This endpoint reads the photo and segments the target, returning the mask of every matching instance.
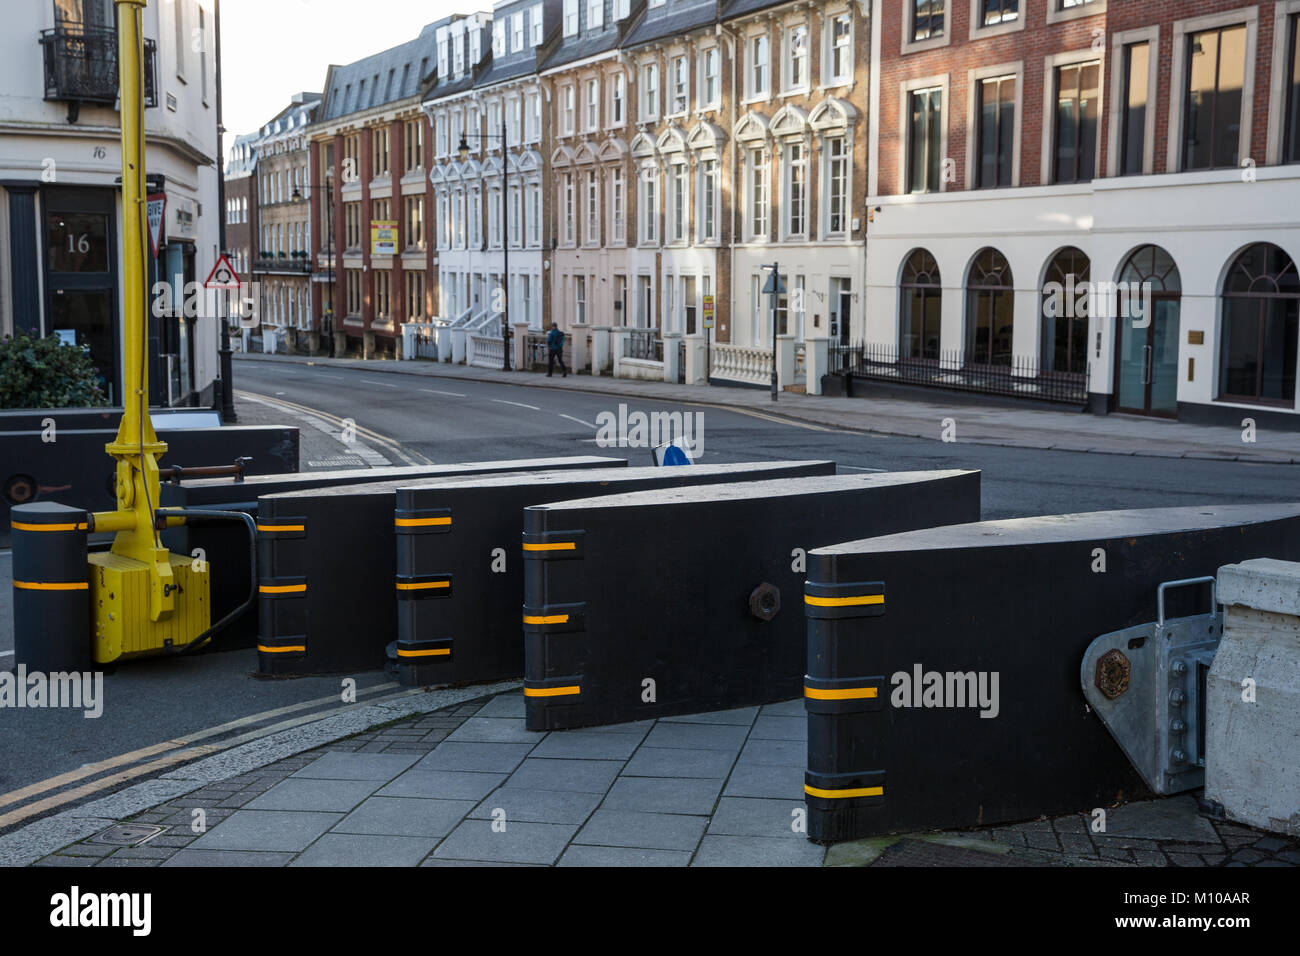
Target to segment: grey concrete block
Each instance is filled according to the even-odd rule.
[[[488,717],[523,718],[525,714],[525,699],[521,691],[516,691],[498,695],[490,699],[476,712],[475,716]]]
[[[755,706],[699,714],[679,715],[661,718],[661,722],[673,722],[751,726],[758,715],[760,708]]]
[[[623,776],[704,778],[721,780],[726,778],[736,758],[735,752],[723,750],[677,749],[642,746],[636,752],[623,771]]]
[[[448,741],[467,742],[512,743],[534,745],[541,742],[547,734],[526,730],[523,717],[515,718],[474,716],[468,719],[456,730],[446,738]]]
[[[807,716],[794,716],[762,715],[756,721],[750,733],[750,739],[775,739],[807,742]]]
[[[182,853],[198,850],[214,850],[301,851],[344,817],[341,813],[274,811],[240,810],[213,828]]]
[[[554,863],[577,830],[577,825],[561,825],[541,823],[507,822],[504,832],[494,831],[490,820],[467,820],[458,826],[434,851],[434,859],[456,859],[492,862],[511,862],[547,865]]]
[[[575,838],[574,843],[594,845],[679,850],[694,850],[705,829],[707,817],[606,809],[602,808],[596,812]]]
[[[567,790],[603,794],[608,790],[624,765],[621,760],[557,759],[546,759],[530,757],[524,761],[509,778],[507,785],[513,788],[528,788],[544,790]]]
[[[709,834],[806,840],[806,833],[796,831],[792,826],[799,820],[803,819],[807,808],[802,800],[784,800],[725,797],[720,800],[708,830]]]
[[[706,815],[712,813],[722,787],[722,780],[657,777],[623,777],[617,780],[602,804],[606,809],[635,810],[664,813]]]
[[[1217,576],[1217,600],[1226,607],[1236,605],[1293,617],[1300,616],[1300,563],[1290,562],[1267,558],[1258,558],[1220,567]]]
[[[645,746],[660,748],[724,750],[736,753],[741,749],[749,732],[748,726],[675,723],[662,722],[655,726],[646,739]]]
[[[704,867],[818,867],[823,865],[826,849],[804,840],[795,841],[762,837],[718,835],[709,832],[704,838],[691,866]]]
[[[1126,804],[1107,812],[1105,836],[1109,838],[1130,837],[1147,840],[1177,840],[1182,842],[1220,844],[1219,837],[1209,820],[1200,815],[1196,799],[1189,795]]]
[[[533,744],[509,743],[467,743],[447,741],[443,742],[432,752],[417,762],[412,769],[421,771],[440,770],[508,773],[514,770],[533,748]]]
[[[163,863],[162,867],[286,867],[295,855],[291,852],[264,852],[245,850],[210,850],[189,848],[181,850]]]
[[[545,790],[507,786],[500,788],[487,796],[469,815],[474,819],[491,819],[496,811],[503,811],[506,822],[531,822],[561,824],[581,824],[601,802],[602,794],[577,791]]]
[[[802,741],[762,739],[750,739],[742,750],[740,761],[744,763],[806,768],[807,764],[807,744]]]
[[[424,771],[412,769],[376,792],[374,796],[479,801],[506,779],[506,774],[466,771]]]
[[[785,799],[800,802],[804,796],[804,768],[800,766],[777,766],[747,762],[741,759],[732,771],[723,792],[723,796]]]
[[[374,780],[335,780],[304,778],[290,778],[277,784],[246,805],[248,810],[325,811],[346,812],[358,805],[368,796],[381,786],[381,782]]]
[[[570,845],[556,865],[563,867],[684,867],[690,864],[691,852],[658,849],[578,845]]]
[[[368,834],[439,838],[449,833],[474,807],[473,801],[374,796],[366,800],[333,828],[331,833]]]
[[[381,754],[327,753],[293,773],[293,777],[306,778],[348,780],[373,780],[386,782],[396,777],[415,763],[418,757],[398,754]]]
[[[598,733],[580,730],[574,731],[553,732],[531,753],[533,757],[616,760],[625,760],[630,757],[642,739],[638,734],[610,733]]]
[[[432,837],[424,837],[327,833],[309,847],[291,863],[291,867],[321,866],[326,867],[380,866],[395,867],[416,866],[432,850],[437,841]]]

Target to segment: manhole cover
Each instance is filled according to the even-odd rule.
[[[121,846],[137,846],[162,833],[169,828],[160,826],[137,824],[120,824],[112,827],[92,838],[91,842]]]

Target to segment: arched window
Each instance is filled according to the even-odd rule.
[[[940,345],[941,283],[940,272],[935,259],[926,249],[919,248],[912,251],[905,261],[900,283],[899,317],[900,327],[899,338],[900,358],[938,359]]]
[[[1296,381],[1297,353],[1300,348],[1300,280],[1295,262],[1279,247],[1271,243],[1261,242],[1250,246],[1238,255],[1225,277],[1223,291],[1223,343],[1220,351],[1221,363],[1220,398],[1294,406]]]
[[[1170,254],[1159,246],[1148,244],[1138,248],[1129,256],[1120,272],[1116,299],[1108,303],[1094,299],[1093,307],[1099,316],[1113,316],[1116,324],[1116,407],[1127,411],[1173,417],[1177,411],[1177,393],[1181,287],[1179,272]]]
[[[1090,259],[1076,247],[1065,247],[1055,254],[1048,266],[1042,291],[1042,325],[1041,370],[1082,375],[1087,372],[1088,284],[1090,280]]]
[[[1011,270],[1004,256],[995,249],[989,247],[982,250],[975,258],[968,273],[966,291],[966,364],[1010,365],[1012,360],[1013,300],[1013,280]]]

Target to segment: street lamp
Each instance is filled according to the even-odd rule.
[[[500,132],[496,134],[488,133],[474,133],[477,139],[499,139],[502,145],[502,186],[501,195],[503,264],[502,281],[505,288],[504,293],[502,315],[503,371],[511,372],[509,312],[510,298],[508,265],[509,243],[509,227],[508,208],[509,204],[508,183],[508,158],[506,154],[507,140],[505,114],[505,104],[502,103]],[[466,137],[467,133],[463,132],[457,151],[462,164],[468,159],[470,149]]]
[[[334,213],[332,184],[327,181],[324,185],[329,209],[328,220],[325,228],[327,241],[327,256],[329,260],[329,272],[331,292],[330,303],[329,351],[331,358],[335,350],[335,333],[334,322],[336,313],[335,304],[337,290],[335,281],[336,277],[332,239],[333,239]],[[294,202],[302,202],[304,198],[303,193],[296,184],[290,199]],[[306,186],[309,193],[321,187]]]

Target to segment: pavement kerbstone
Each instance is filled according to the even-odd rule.
[[[374,866],[402,867],[418,865],[429,853],[437,842],[435,838],[368,834],[364,836],[331,832],[324,835],[305,850],[289,866],[294,867],[320,866],[327,867]]]
[[[332,828],[330,832],[357,835],[375,835],[405,837],[439,838],[448,834],[474,806],[474,801],[430,799],[410,797],[382,797],[372,796],[364,801]]]
[[[736,759],[736,752],[722,750],[680,749],[652,747],[647,744],[638,749],[623,771],[623,776],[697,778],[722,780],[726,778]]]
[[[328,811],[349,812],[382,785],[380,780],[291,778],[279,783],[245,805],[248,810]]]
[[[514,821],[562,824],[579,824],[585,821],[601,802],[601,794],[577,791],[546,790],[505,786],[496,790],[475,807],[469,815],[472,819],[490,819],[502,812],[507,825]]]
[[[578,825],[561,825],[545,823],[506,822],[504,831],[494,830],[492,821],[475,819],[463,822],[439,844],[433,855],[435,859],[459,859],[492,862],[515,862],[549,866],[557,860],[578,829]]]
[[[693,815],[708,815],[713,811],[724,782],[720,779],[679,778],[669,777],[623,777],[618,778],[601,805],[610,809],[632,810]]]
[[[509,778],[508,785],[513,788],[529,788],[545,790],[568,790],[599,794],[603,795],[613,783],[623,765],[622,761],[609,760],[548,758],[529,757]]]
[[[795,830],[794,825],[800,818],[795,811],[805,812],[806,808],[802,800],[797,801],[770,799],[723,797],[719,802],[708,828],[709,834],[806,840],[805,833]]]
[[[433,751],[413,765],[412,770],[427,771],[435,770],[510,773],[517,767],[533,748],[533,744],[509,743],[459,743],[448,740],[443,742]]]
[[[592,845],[677,850],[695,850],[708,822],[708,817],[667,814],[625,810],[599,809],[577,835],[573,842]]]
[[[654,726],[645,740],[645,746],[652,748],[687,749],[701,749],[725,751],[735,754],[744,746],[749,730],[747,726],[716,724],[665,723]]]
[[[375,792],[373,796],[386,797],[408,797],[479,801],[504,781],[507,775],[503,773],[441,770],[437,771],[426,771],[411,769]]]
[[[301,851],[343,818],[345,814],[334,812],[256,810],[241,810],[211,829],[192,845],[192,849],[291,851]]]

